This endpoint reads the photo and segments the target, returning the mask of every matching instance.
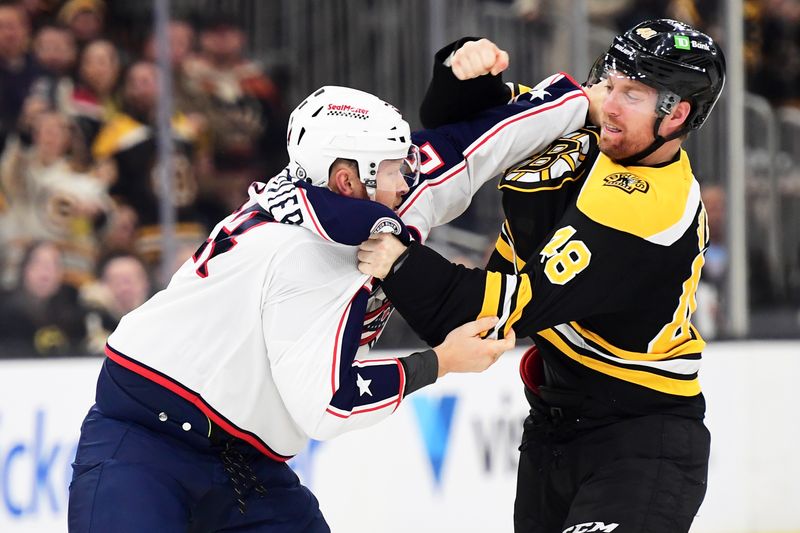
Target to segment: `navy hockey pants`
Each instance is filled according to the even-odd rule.
[[[68,525],[70,533],[187,533],[226,531],[284,533],[324,533],[330,531],[321,513],[316,499],[285,463],[273,461],[237,438],[209,439],[209,422],[204,414],[183,399],[106,359],[98,383],[97,401],[83,422],[70,488]]]

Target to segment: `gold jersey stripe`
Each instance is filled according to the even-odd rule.
[[[671,322],[663,327],[661,331],[649,342],[648,351],[658,353],[667,353],[685,343],[690,342],[693,335],[699,338],[698,333],[690,328],[690,320],[697,307],[696,292],[699,285],[701,270],[705,260],[704,254],[700,252],[693,261],[691,274],[689,278],[683,282],[681,294]]]
[[[653,353],[637,352],[625,350],[618,347],[591,331],[582,327],[576,322],[570,322],[569,325],[581,336],[597,345],[608,352],[612,356],[627,360],[637,361],[658,361],[678,357],[684,355],[701,353],[705,347],[706,344],[698,334],[696,330],[692,331],[696,338],[692,339],[691,338],[680,344],[675,345],[669,350],[663,352]]]
[[[502,235],[499,236],[495,247],[501,257],[513,265],[515,260],[515,255],[511,245],[504,240]],[[525,266],[525,261],[518,257],[516,257],[516,264],[517,270],[522,270]]]
[[[503,330],[505,335],[513,326],[522,316],[525,306],[532,300],[532,290],[530,278],[526,273],[521,276],[518,286],[516,301],[512,310],[510,316],[505,325]]]
[[[501,316],[502,312],[502,302],[501,298],[503,274],[495,272],[487,272],[484,298],[481,310],[478,318],[496,316]]]
[[[707,244],[708,238],[708,233],[707,214],[704,206],[702,206],[698,219],[698,247],[700,251],[704,250]]]
[[[679,380],[662,376],[643,370],[618,367],[578,353],[568,344],[552,329],[548,329],[538,332],[538,335],[544,338],[564,354],[580,364],[603,374],[667,394],[688,397],[699,395],[701,391],[699,380],[695,378],[691,380]]]

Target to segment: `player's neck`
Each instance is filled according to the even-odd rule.
[[[638,162],[636,166],[662,166],[677,161],[679,158],[679,153],[682,143],[682,139],[678,138],[666,142],[655,151]]]

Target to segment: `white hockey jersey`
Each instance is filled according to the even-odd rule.
[[[395,215],[375,202],[345,198],[280,175],[269,182],[251,184],[248,202],[217,225],[204,245],[176,273],[167,288],[124,317],[108,341],[107,355],[115,361],[191,401],[228,433],[244,440],[275,460],[286,460],[303,449],[309,438],[325,440],[346,431],[371,425],[391,414],[402,400],[406,377],[398,358],[376,360],[364,358],[392,311],[370,278],[357,271],[356,249],[376,224]],[[584,125],[589,101],[581,88],[567,76],[559,73],[508,104],[482,113],[470,121],[412,134],[423,155],[421,181],[406,197],[397,213],[415,239],[424,240],[431,228],[450,221],[465,210],[477,188],[511,164],[541,149],[560,136]]]

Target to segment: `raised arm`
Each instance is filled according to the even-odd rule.
[[[589,101],[585,90],[566,74],[556,74],[546,79],[532,90],[520,95],[511,102],[482,111],[468,120],[416,132],[412,136],[414,143],[420,147],[422,180],[409,192],[399,210],[400,216],[407,225],[416,228],[423,241],[431,228],[452,221],[468,207],[472,197],[483,184],[515,163],[540,151],[556,139],[585,125]]]
[[[465,37],[439,50],[435,55],[432,78],[420,109],[420,117],[424,128],[433,128],[467,119],[484,110],[508,103],[514,95],[510,87],[503,83],[501,74],[509,66],[509,55],[489,40],[475,37]]]

